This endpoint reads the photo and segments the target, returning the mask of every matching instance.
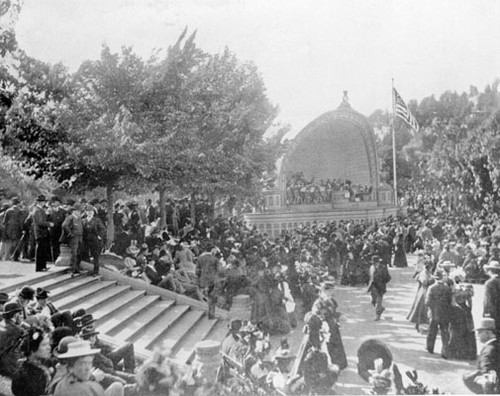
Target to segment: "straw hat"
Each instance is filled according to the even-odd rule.
[[[500,263],[498,261],[492,260],[490,263],[486,264],[483,268],[486,270],[491,269],[496,270],[500,270]]]
[[[92,349],[90,342],[86,341],[75,341],[77,342],[72,342],[67,345],[67,352],[58,354],[57,358],[63,359],[93,355],[98,353],[102,350],[97,348]]]

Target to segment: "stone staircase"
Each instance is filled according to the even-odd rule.
[[[170,357],[180,364],[189,364],[194,356],[195,345],[198,341],[207,340],[222,341],[228,332],[228,316],[226,311],[216,310],[217,319],[209,320],[207,316],[207,309],[204,303],[150,285],[140,280],[129,278],[102,268],[99,277],[91,277],[84,275],[72,277],[67,268],[55,267],[50,271],[23,281],[12,281],[7,285],[0,287],[0,291],[11,293],[25,285],[35,287],[42,287],[50,292],[50,300],[59,310],[83,308],[96,319],[96,327],[102,340],[113,345],[119,345],[124,342],[133,342],[138,357],[144,359],[150,356],[155,348],[160,347],[170,350]]]

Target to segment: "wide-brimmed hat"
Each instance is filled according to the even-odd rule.
[[[57,357],[60,359],[64,359],[71,358],[93,355],[98,353],[102,350],[97,348],[92,349],[90,342],[82,340],[84,341],[79,341],[71,342],[67,344],[67,351],[64,353],[58,353]]]
[[[380,256],[376,255],[374,255],[373,257],[372,255],[371,262],[372,263],[376,263],[381,262],[381,260]]]
[[[45,202],[46,200],[46,199],[45,195],[42,194],[38,195],[38,196],[36,200],[38,202]]]
[[[36,298],[39,299],[47,299],[50,292],[44,289],[39,287],[36,291]]]
[[[491,262],[483,266],[485,267],[482,267],[486,270],[490,269],[495,270],[496,270],[500,271],[500,263],[498,261],[492,260]]]
[[[20,201],[18,197],[14,197],[11,199],[11,203],[14,205],[19,204],[20,202]]]
[[[5,317],[11,314],[18,312],[22,312],[23,310],[20,304],[14,301],[10,302],[8,302],[4,305],[3,310],[3,316]]]
[[[479,319],[478,323],[474,329],[474,331],[484,330],[488,330],[495,331],[496,329],[495,319],[491,318],[482,318],[480,319]]]

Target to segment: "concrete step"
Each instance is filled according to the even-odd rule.
[[[208,333],[203,338],[197,339],[190,341],[191,337],[185,339],[181,347],[177,352],[174,357],[177,360],[186,364],[191,364],[195,356],[196,352],[196,344],[198,341],[209,340],[214,340],[222,342],[228,333],[229,329],[226,320],[210,319],[207,318],[203,321],[211,322],[211,327]]]
[[[98,307],[89,311],[94,317],[98,323],[102,323],[110,317],[112,317],[125,307],[133,304],[145,296],[145,292],[141,290],[129,290],[124,293],[117,298],[115,298],[104,305]]]
[[[204,314],[201,319],[192,326],[190,330],[182,337],[182,341],[175,344],[170,356],[184,363],[188,363],[191,357],[194,355],[196,343],[207,338],[206,338],[219,321],[216,319],[210,319]]]
[[[75,277],[71,277],[71,273],[62,273],[64,274],[59,274],[56,276],[43,280],[44,281],[34,283],[34,288],[39,287],[43,288],[52,293],[52,289],[53,290],[74,280],[75,280]]]
[[[181,341],[182,343],[184,337],[191,332],[196,323],[200,321],[204,314],[204,312],[199,310],[191,310],[183,312],[183,314],[172,320],[168,320],[171,318],[166,318],[160,321],[156,329],[150,328],[137,340],[137,344],[145,349],[151,350],[157,345],[161,345],[163,348],[173,350]]]
[[[60,300],[69,295],[75,294],[77,290],[85,289],[91,285],[99,283],[100,279],[101,278],[78,275],[80,276],[76,276],[70,281],[57,286],[51,290],[51,301],[55,303],[55,302]]]
[[[152,341],[164,332],[170,325],[174,323],[188,311],[190,307],[186,305],[167,304],[167,301],[161,301],[153,307],[136,318],[139,326],[128,326],[115,335],[115,336],[126,340],[132,342],[148,340]]]
[[[27,285],[35,288],[40,286],[37,285],[42,282],[50,279],[55,278],[67,272],[67,268],[66,268],[51,270],[46,272],[35,272],[31,275],[25,276],[18,280],[9,280],[9,284],[4,287],[0,287],[1,292],[9,293],[9,294]]]
[[[91,313],[97,309],[100,305],[107,304],[111,301],[119,296],[120,296],[130,289],[130,286],[115,286],[113,287],[109,287],[91,296],[83,301],[79,301],[76,305],[73,301],[68,302],[65,307],[59,309],[72,309],[83,308],[87,313]]]
[[[61,307],[58,309],[66,309],[69,307],[80,308],[80,304],[88,300],[90,297],[101,293],[108,289],[112,288],[116,285],[116,281],[97,281],[93,282],[86,283],[75,289],[71,288],[64,292],[61,291],[56,299],[52,297],[52,300],[57,307]],[[73,285],[72,283],[67,286]]]
[[[133,325],[140,326],[141,324],[135,319],[155,305],[160,301],[160,297],[153,295],[151,296],[147,295],[135,300],[131,303],[123,306],[119,311],[117,311],[112,315],[103,319],[103,320],[97,322],[97,329],[102,333],[107,334],[113,337],[124,327]],[[126,341],[123,338],[122,341]],[[171,304],[173,304],[172,300]]]

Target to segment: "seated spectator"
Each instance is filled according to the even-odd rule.
[[[119,382],[124,384],[128,383],[132,384],[135,383],[135,376],[132,368],[132,373],[127,373],[116,370],[115,365],[111,359],[106,357],[101,351],[94,356],[94,368],[100,371],[99,375],[96,375],[96,380],[99,376],[98,381],[105,389],[115,382]],[[96,347],[98,331],[87,327],[82,330],[80,337],[84,340],[90,342],[91,347]],[[135,359],[134,361],[134,367],[135,365]]]
[[[50,292],[47,291],[42,288],[37,288],[36,293],[36,303],[32,304],[31,311],[36,315],[41,315],[50,318],[54,326],[55,327],[66,326],[73,327],[73,320],[71,312],[67,310],[60,312],[52,303],[48,301]]]
[[[21,354],[19,346],[25,334],[25,331],[22,325],[23,321],[23,309],[16,301],[6,302],[4,306],[3,315],[3,320],[0,324],[0,375],[12,378],[19,368],[19,361],[21,357]]]
[[[109,359],[110,359],[113,364],[114,370],[119,371],[124,371],[133,374],[135,371],[135,358],[134,347],[132,343],[126,343],[116,348],[113,348],[107,344],[103,343],[97,336],[98,332],[95,331],[95,320],[91,314],[88,314],[82,317],[78,326],[81,329],[80,336],[86,335],[93,347],[99,348],[102,354]]]
[[[90,343],[86,341],[76,341],[68,344],[66,352],[59,355],[58,358],[66,361],[67,369],[67,373],[55,387],[54,396],[85,395],[106,396],[117,395],[123,395],[123,385],[115,383],[112,388],[108,388],[106,394],[101,385],[94,381],[90,380],[92,372],[94,355],[101,351],[98,349],[92,349]]]
[[[34,299],[35,294],[35,290],[28,286],[24,286],[18,294],[12,301],[17,302],[22,309],[23,322],[27,323],[28,325],[36,321],[36,318],[28,318],[34,315],[34,312],[30,308],[30,304]]]
[[[48,388],[52,378],[49,368],[42,362],[50,357],[50,333],[44,333],[41,329],[35,328],[31,328],[21,344],[21,349],[26,359],[23,363],[19,370],[13,377],[11,387],[12,391],[15,396],[37,396],[49,394]]]

